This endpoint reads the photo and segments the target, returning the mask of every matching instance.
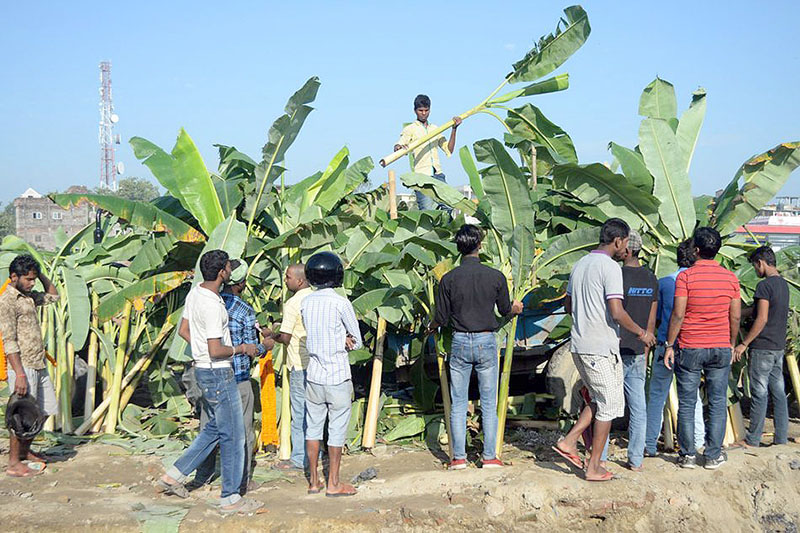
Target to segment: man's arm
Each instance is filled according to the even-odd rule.
[[[571,316],[572,312],[572,299],[570,294],[567,294],[565,298],[564,304],[565,312],[566,314]]]
[[[447,290],[445,279],[443,278],[440,282],[434,297],[435,303],[435,309],[434,320],[428,328],[427,333],[430,334],[439,327],[446,327],[449,325],[450,315],[450,307],[449,294]]]
[[[684,320],[687,305],[688,297],[684,296],[675,296],[672,313],[669,324],[666,343],[667,345],[665,350],[664,363],[667,368],[672,369],[674,360],[674,351],[673,346],[676,341]]]
[[[733,363],[741,359],[744,353],[749,346],[762,332],[768,320],[769,305],[769,301],[765,299],[756,299],[757,315],[750,330],[742,342],[734,350],[732,358]],[[733,299],[731,303],[733,304]]]
[[[189,321],[185,318],[182,318],[179,328],[178,335],[184,340],[191,345],[191,341]]]
[[[16,379],[14,384],[9,384],[18,395],[24,396],[28,390],[27,378],[21,360],[21,350],[18,342],[17,331],[17,320],[16,311],[12,305],[0,307],[0,335],[2,338],[7,360],[16,375]]]
[[[454,153],[456,141],[456,131],[462,122],[462,120],[459,116],[455,116],[452,120],[453,120],[454,124],[451,129],[451,134],[448,143],[448,151],[450,154]]]
[[[53,296],[60,296],[56,287],[47,277],[44,273],[40,272],[38,279],[39,279],[45,289],[46,293]]]
[[[241,344],[233,347],[222,344],[221,338],[208,338],[207,340],[209,355],[211,359],[225,359],[237,354],[245,354],[251,357],[256,355],[256,344]]]
[[[353,350],[361,348],[363,344],[358,323],[353,306],[349,301],[345,301],[345,305],[341,306],[341,318],[348,335],[353,338],[354,341],[350,349]]]
[[[733,298],[730,303],[729,312],[729,318],[731,341],[731,347],[735,347],[740,327],[741,315],[741,300],[738,298]]]
[[[256,346],[255,353],[255,357],[263,357],[274,345],[274,340],[271,338],[266,338],[264,343],[260,343],[257,335],[256,322],[256,318],[254,313],[250,313],[246,317],[242,334],[242,337],[245,344],[252,344]]]
[[[647,331],[653,334],[655,330],[657,310],[658,308],[658,301],[652,301],[651,308],[647,324]]]
[[[629,315],[625,310],[623,306],[623,300],[618,298],[611,298],[606,301],[613,319],[622,327],[634,334],[649,347],[654,344],[654,338],[652,333],[640,327]]]
[[[404,149],[406,149],[411,141],[411,136],[409,126],[403,127],[403,129],[397,142],[394,146],[394,151],[398,151]]]

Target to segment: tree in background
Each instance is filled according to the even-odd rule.
[[[161,195],[157,186],[147,179],[136,177],[127,177],[119,180],[116,192],[103,188],[99,188],[93,192],[99,194],[103,194],[116,196],[134,201],[149,202],[153,200]]]
[[[0,209],[0,239],[1,239],[8,235],[14,234],[16,230],[15,209],[12,201]]]

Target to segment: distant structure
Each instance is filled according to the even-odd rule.
[[[16,225],[16,235],[37,248],[50,251],[55,250],[56,246],[55,236],[60,229],[65,235],[71,236],[84,228],[92,219],[94,212],[87,203],[68,209],[63,209],[47,197],[40,194],[32,188],[28,188],[22,195],[14,200]],[[75,194],[88,193],[88,188],[81,186],[74,186],[67,189],[67,193]]]
[[[757,239],[758,244],[770,243],[776,250],[790,246],[800,245],[800,197],[776,197],[769,204],[765,205],[749,223],[737,229],[736,233],[743,236],[748,243],[755,244]]]
[[[120,136],[114,134],[113,129],[119,118],[114,112],[111,82],[111,61],[102,61],[99,66],[100,70],[100,107],[99,140],[101,148],[100,181],[100,187],[116,191],[117,187],[117,174],[123,174],[124,166],[121,162],[115,163],[115,144],[120,144]]]

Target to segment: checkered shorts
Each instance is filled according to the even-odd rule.
[[[625,406],[623,365],[620,356],[616,354],[602,355],[572,353],[573,360],[584,384],[588,390],[593,402],[597,405],[596,420],[601,421],[610,421],[624,415]]]

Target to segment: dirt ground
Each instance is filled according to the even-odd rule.
[[[0,523],[5,531],[174,531],[179,524],[180,531],[476,531],[537,531],[541,530],[604,531],[797,531],[800,524],[800,444],[730,451],[729,462],[716,471],[678,469],[675,455],[667,454],[645,460],[645,473],[634,473],[624,469],[625,451],[613,444],[611,448],[612,469],[620,476],[611,482],[595,484],[584,481],[548,448],[559,435],[552,431],[517,430],[504,450],[504,459],[513,464],[501,470],[484,470],[472,467],[464,471],[448,472],[438,456],[427,449],[378,445],[373,454],[361,453],[344,457],[343,476],[348,479],[373,466],[378,478],[359,484],[359,494],[351,498],[327,498],[323,495],[307,495],[304,477],[297,475],[268,482],[249,495],[266,503],[264,512],[248,517],[221,517],[212,505],[220,490],[214,486],[196,490],[188,501],[156,494],[153,483],[168,459],[153,455],[133,455],[119,447],[102,444],[86,444],[64,449],[41,476],[28,479],[0,478]],[[789,435],[800,437],[800,421],[793,419]],[[258,462],[267,467],[272,458],[261,456]],[[7,442],[0,441],[4,455],[7,451]],[[624,444],[623,435],[618,435],[615,443]]]

